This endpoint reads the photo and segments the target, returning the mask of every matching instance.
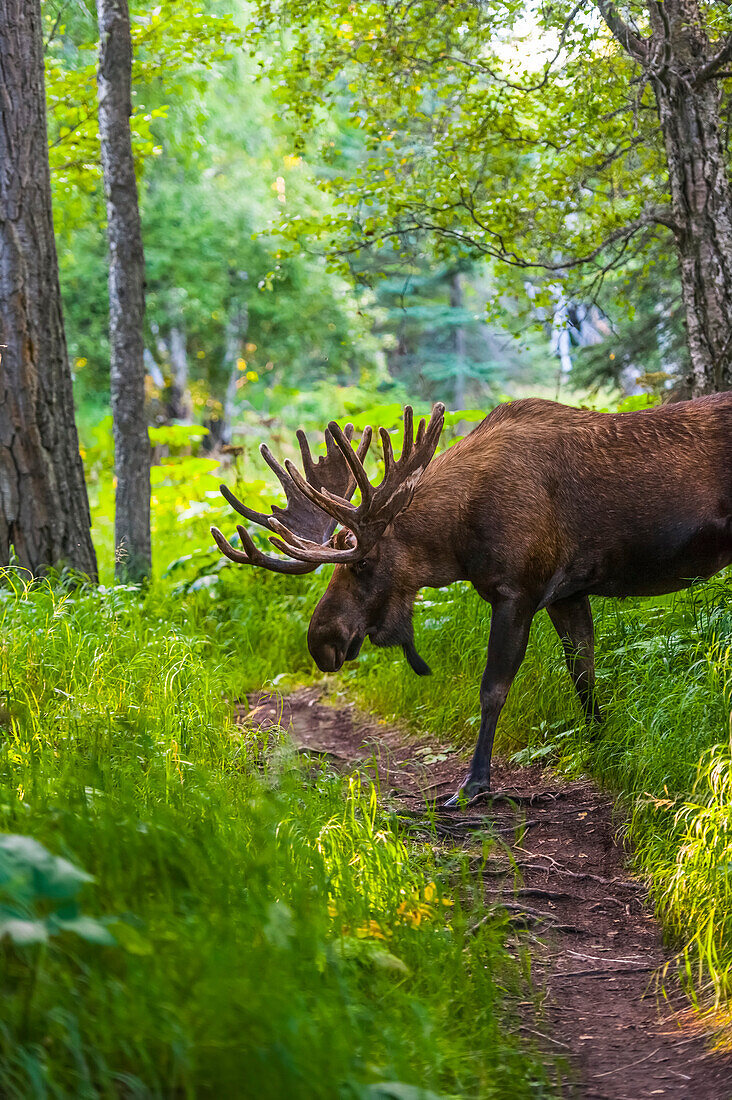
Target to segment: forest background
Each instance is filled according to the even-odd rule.
[[[354,186],[372,158],[372,136],[354,120],[347,74],[332,77],[333,94],[311,135],[295,124],[295,93],[277,73],[287,56],[286,34],[253,39],[249,11],[241,6],[234,21],[221,16],[217,6],[185,3],[139,9],[135,22],[134,129],[146,258],[146,353],[153,420],[205,423],[218,439],[246,432],[246,413],[275,418],[285,403],[327,417],[333,413],[333,387],[363,389],[379,404],[398,403],[406,394],[459,409],[492,404],[500,395],[539,392],[552,396],[618,386],[627,393],[662,389],[685,371],[679,281],[673,277],[672,244],[655,240],[652,261],[667,277],[648,288],[647,257],[616,264],[582,294],[574,279],[465,256],[457,245],[435,250],[426,232],[403,233],[398,244],[378,239],[354,252],[339,251],[324,233],[339,207],[347,176]],[[109,361],[105,221],[96,121],[96,22],[84,5],[49,3],[45,6],[52,176],[67,334],[74,372],[80,428],[86,444],[107,406]],[[510,34],[518,58],[537,67],[534,35]]]

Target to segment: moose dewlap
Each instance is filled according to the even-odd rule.
[[[356,657],[366,636],[378,646],[401,646],[412,669],[420,675],[431,671],[415,649],[412,617],[415,597],[422,586],[439,587],[468,580],[493,608],[487,658],[480,689],[481,725],[469,775],[447,806],[489,790],[492,746],[498,717],[525,653],[532,618],[545,607],[563,643],[568,667],[589,722],[601,719],[595,696],[593,620],[588,596],[654,595],[675,591],[732,564],[732,392],[635,412],[604,414],[534,398],[501,405],[456,445],[434,458],[444,421],[445,406],[437,403],[427,425],[423,419],[414,434],[412,407],[405,407],[403,454],[395,460],[388,431],[379,428],[386,470],[380,485],[371,485],[363,465],[373,434],[367,427],[354,451],[352,426],[327,425],[325,455],[314,462],[304,432],[298,431],[304,475],[288,459],[282,467],[263,444],[260,452],[283,486],[288,504],[265,515],[248,508],[222,486],[221,491],[237,513],[273,532],[270,540],[287,558],[262,553],[243,526],[237,526],[243,549],[235,549],[215,527],[211,531],[221,551],[234,561],[284,573],[308,573],[324,562],[336,565],[330,582],[311,619],[307,645],[320,670],[332,672]],[[350,503],[357,486],[360,504]]]

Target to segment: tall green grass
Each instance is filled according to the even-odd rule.
[[[144,593],[130,589],[81,589],[59,582],[29,586],[10,572],[0,586],[0,822],[3,834],[34,839],[11,851],[0,846],[0,1094],[10,1097],[184,1096],[331,1097],[542,1097],[551,1094],[546,1070],[512,1034],[512,1002],[527,995],[525,960],[509,956],[498,919],[470,932],[483,901],[454,867],[449,882],[431,845],[408,838],[379,806],[373,786],[357,775],[348,779],[300,765],[276,732],[267,743],[231,720],[236,694],[291,665],[310,597],[301,581],[274,598],[271,582],[226,569],[213,583],[178,587],[175,578]]]

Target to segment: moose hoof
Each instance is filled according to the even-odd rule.
[[[472,780],[468,778],[453,796],[445,802],[443,808],[447,809],[462,808],[475,801],[480,795],[490,795],[490,784],[489,780],[484,781]]]

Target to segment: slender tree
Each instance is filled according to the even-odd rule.
[[[98,77],[99,123],[108,225],[111,371],[111,397],[114,429],[116,492],[115,545],[117,579],[139,581],[149,575],[151,567],[150,502],[150,466],[151,452],[145,408],[144,323],[144,259],[130,124],[132,109],[131,88],[132,48],[128,0],[97,0],[99,31],[99,54]]]
[[[465,328],[461,323],[453,325],[454,377],[453,406],[456,409],[464,409],[466,401],[466,339]],[[451,310],[464,312],[464,298],[461,271],[456,271],[451,274],[449,298]]]
[[[192,412],[189,388],[189,370],[185,321],[179,317],[176,322],[170,329],[169,338],[171,377],[169,404],[171,418],[186,423],[191,423]]]
[[[73,397],[63,323],[52,215],[45,100],[43,47],[40,0],[4,0],[0,6],[0,562],[8,563],[12,546],[19,562],[36,574],[51,566],[69,565],[96,579],[96,560],[90,534],[90,515],[74,415]]]

